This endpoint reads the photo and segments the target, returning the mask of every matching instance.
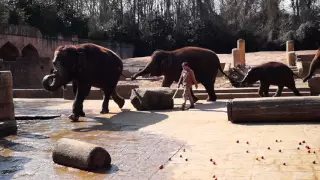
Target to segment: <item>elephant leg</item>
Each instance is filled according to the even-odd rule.
[[[267,84],[263,86],[263,89],[264,97],[269,97],[269,90],[270,86],[271,85]]]
[[[291,89],[295,95],[296,96],[302,96],[302,95],[296,87],[295,85],[290,85],[292,86],[287,86],[289,90],[290,89]]]
[[[164,76],[164,79],[162,83],[162,87],[170,87],[174,81],[174,79],[170,77],[166,76]]]
[[[81,87],[78,83],[78,87],[76,95],[75,100],[73,103],[72,112],[73,113],[69,115],[69,119],[73,121],[78,121],[80,116],[82,116],[84,115],[83,108],[83,103],[85,99],[88,95],[90,91],[91,86],[89,85],[81,85]]]
[[[77,85],[77,81],[75,80],[73,80],[72,83],[72,87],[74,95],[76,96],[77,90],[78,89]],[[80,117],[85,117],[85,114],[83,110],[82,109],[79,113]]]
[[[274,96],[272,97],[277,97],[281,96],[284,86],[280,85],[279,85],[277,90]]]
[[[260,96],[260,97],[264,97],[264,84],[260,83],[260,84],[259,88],[258,93]]]
[[[102,111],[101,109],[100,114],[105,114],[109,113],[109,103],[110,97],[113,92],[114,90],[115,92],[115,88],[105,88],[103,89],[104,95],[104,97],[102,107]]]
[[[119,95],[116,90],[116,89],[112,92],[111,96],[114,101],[115,103],[116,101],[116,103],[120,109],[124,106],[125,102],[124,98]]]
[[[208,94],[208,97],[206,101],[211,101],[213,102],[217,100],[217,97],[214,91],[212,80],[206,80],[203,82],[202,83],[206,90]]]

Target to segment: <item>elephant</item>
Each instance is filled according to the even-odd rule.
[[[109,113],[109,103],[110,95],[120,108],[124,107],[125,101],[116,91],[116,87],[123,70],[123,64],[122,60],[116,53],[111,50],[92,43],[83,43],[85,44],[73,45],[64,45],[56,48],[52,62],[54,68],[53,73],[44,77],[42,81],[42,84],[45,90],[52,92],[57,90],[63,86],[65,87],[71,80],[74,94],[75,92],[75,99],[72,108],[72,112],[68,117],[73,121],[78,121],[80,116],[84,117],[86,115],[83,111],[83,103],[86,97],[88,96],[92,86],[102,89],[104,93],[104,98],[103,100],[101,114]]]
[[[214,86],[218,70],[220,70],[230,81],[232,83],[234,82],[228,75],[224,73],[221,67],[219,58],[214,51],[204,48],[191,46],[187,46],[182,48],[171,51],[159,50],[154,51],[151,57],[151,61],[140,71],[131,76],[132,81],[133,80],[140,76],[148,75],[153,76],[160,76],[164,75],[164,79],[162,83],[162,87],[170,87],[174,81],[178,83],[180,76],[182,69],[181,63],[187,62],[192,70],[193,70],[197,81],[201,83],[205,88],[208,94],[207,101],[216,101],[217,97],[214,90]],[[192,97],[197,101],[198,99],[191,90]]]
[[[316,70],[320,68],[320,47],[319,47],[310,65],[309,72],[307,76],[303,79],[303,82],[305,82],[311,78]]]
[[[284,87],[285,86],[293,91],[296,96],[302,96],[295,86],[295,81],[293,76],[300,77],[294,74],[292,70],[286,65],[282,63],[276,62],[271,62],[264,63],[250,69],[244,78],[240,83],[246,86],[249,84],[252,84],[258,81],[260,81],[260,85],[258,93],[259,93],[260,97],[268,97],[269,95],[269,89],[270,85],[276,85],[279,87],[278,88],[274,96],[275,97],[281,96],[282,91]]]

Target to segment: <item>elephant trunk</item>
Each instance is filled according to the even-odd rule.
[[[146,67],[133,75],[131,78],[133,80],[135,80],[137,77],[146,75],[151,73],[152,65],[151,61],[147,66],[146,64]]]
[[[308,74],[303,80],[303,82],[305,82],[311,78],[316,70],[320,64],[318,61],[320,60],[315,59],[311,62]]]
[[[43,84],[44,89],[51,92],[56,91],[64,84],[61,83],[61,79],[55,74],[49,74],[51,75],[47,75],[43,78],[42,82],[42,86]],[[52,81],[54,82],[50,83],[48,82]]]

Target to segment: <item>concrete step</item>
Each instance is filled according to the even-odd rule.
[[[216,93],[218,99],[225,99],[242,98],[253,98],[260,97],[258,93],[259,92],[252,92],[250,93]],[[207,99],[208,95],[207,93],[195,93],[195,97],[196,95],[200,100],[204,100]],[[281,96],[296,96],[292,93],[294,92],[282,92]],[[300,93],[304,96],[311,96],[309,91],[300,91]],[[269,92],[269,96],[273,96],[274,94],[275,93]]]
[[[305,54],[301,55],[297,55],[297,59],[298,58],[302,61],[312,61],[315,56],[315,54]]]

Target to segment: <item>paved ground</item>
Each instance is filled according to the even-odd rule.
[[[135,111],[128,100],[122,112],[112,101],[110,105],[111,114],[105,115],[99,115],[101,100],[86,101],[84,107],[88,117],[81,119],[81,123],[71,123],[66,117],[70,111],[72,101],[40,99],[15,99],[16,114],[63,114],[61,118],[46,120],[19,121],[19,131],[17,136],[12,136],[0,140],[0,179],[66,179],[70,180],[77,179],[135,179],[139,180],[150,179],[154,180],[175,179],[197,179],[201,180],[214,179],[213,174],[217,179],[240,180],[251,179],[255,180],[264,179],[272,180],[283,179],[311,180],[320,178],[320,164],[314,164],[313,161],[320,163],[319,155],[320,141],[319,137],[320,129],[318,124],[244,124],[236,125],[227,121],[225,101],[219,101],[215,103],[200,102],[194,110],[183,112],[176,109],[171,111],[141,112]],[[55,142],[62,137],[77,139],[98,144],[106,148],[112,156],[112,169],[108,171],[102,171],[94,173],[82,171],[57,165],[52,162],[51,154]],[[307,152],[305,145],[311,146],[311,154]],[[177,107],[181,104],[181,100],[176,100]],[[164,169],[159,169],[160,164],[164,164]],[[216,161],[216,166],[209,160]],[[303,140],[307,142],[299,146]]]

